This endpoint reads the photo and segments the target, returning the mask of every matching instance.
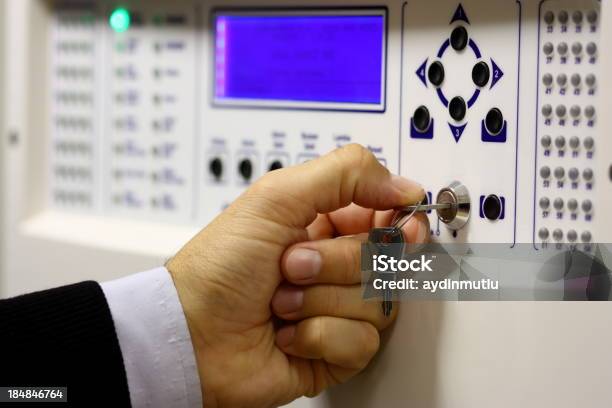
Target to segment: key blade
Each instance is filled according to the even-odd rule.
[[[456,204],[448,203],[440,203],[438,204],[416,205],[401,207],[398,211],[411,212],[424,212],[434,210],[439,210],[450,209],[457,206]]]
[[[382,305],[383,316],[388,317],[391,315],[392,309],[392,301],[387,300],[383,300]]]

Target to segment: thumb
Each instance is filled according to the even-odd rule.
[[[328,213],[353,203],[368,208],[383,210],[416,203],[423,199],[425,193],[422,187],[415,182],[392,174],[383,166],[369,150],[358,144],[352,144],[335,150],[322,157],[303,164],[269,173],[256,183],[249,193],[264,196],[268,205],[272,204],[274,211],[266,211],[267,215],[284,213],[288,210],[292,213],[291,222],[302,228],[310,224],[319,213]]]

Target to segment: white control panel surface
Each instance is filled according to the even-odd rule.
[[[229,5],[190,1],[118,4],[96,3],[65,7],[59,1],[52,10],[49,40],[50,107],[48,151],[52,166],[48,186],[48,207],[71,213],[84,212],[95,216],[140,219],[177,225],[204,226],[243,190],[267,171],[309,160],[347,143],[358,142],[371,149],[385,166],[424,183],[433,202],[438,191],[456,179],[467,186],[474,206],[469,225],[457,231],[447,228],[432,214],[432,236],[442,241],[499,242],[532,242],[543,245],[563,242],[588,244],[596,241],[597,178],[609,183],[606,174],[598,175],[595,151],[600,128],[598,124],[601,12],[598,0],[548,0],[543,2],[481,1],[441,1],[435,14],[427,2],[387,3],[377,6],[358,1],[339,8],[278,2],[264,8],[246,0]],[[373,104],[316,102],[317,95],[310,99],[224,95],[247,85],[259,92],[289,92],[276,84],[290,78],[307,78],[308,69],[324,70],[280,49],[292,46],[291,40],[269,50],[264,42],[274,42],[274,32],[245,44],[239,20],[307,18],[349,18],[382,17],[381,47],[367,61],[380,59],[381,97]],[[321,48],[322,38],[309,38],[311,48],[302,48],[299,35],[292,40],[300,52],[341,56],[355,44],[330,25],[327,48]],[[231,65],[233,61],[262,71],[261,76]]]

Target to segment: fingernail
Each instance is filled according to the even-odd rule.
[[[282,348],[287,347],[292,344],[295,336],[296,328],[294,324],[289,326],[285,326],[278,330],[276,337],[276,344]]]
[[[391,181],[394,187],[395,187],[403,193],[408,196],[411,201],[417,201],[423,198],[424,193],[424,189],[420,184],[416,182],[397,175],[392,175]]]
[[[277,291],[272,300],[272,305],[274,312],[280,315],[287,315],[299,311],[302,307],[303,303],[304,293],[302,289],[295,287],[285,286],[287,287],[282,287]]]
[[[306,248],[296,248],[291,251],[287,258],[286,264],[287,268],[287,273],[292,280],[299,281],[311,280],[319,274],[322,263],[322,259],[318,251]]]

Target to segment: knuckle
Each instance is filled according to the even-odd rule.
[[[362,338],[362,363],[361,368],[365,367],[371,359],[377,352],[379,348],[380,344],[380,338],[378,330],[372,325],[368,323],[363,323]]]
[[[336,279],[338,279],[340,284],[351,284],[355,283],[355,274],[359,273],[361,265],[360,253],[355,247],[353,239],[343,239],[339,241],[343,244],[339,252],[339,260],[341,263],[338,267],[338,274]]]
[[[341,314],[341,310],[342,304],[341,295],[340,291],[338,287],[333,285],[327,287],[326,290],[328,292],[326,298],[327,300],[325,309],[326,313],[333,316]]]
[[[360,144],[352,143],[341,148],[339,152],[348,163],[350,167],[354,167],[363,168],[370,164],[375,158],[371,151]]]
[[[323,337],[324,325],[324,321],[319,317],[315,318],[312,318],[304,322],[305,324],[303,337],[301,341],[301,345],[306,352],[311,355],[320,355],[322,345],[321,340]]]
[[[250,190],[253,191],[263,191],[275,188],[277,184],[278,177],[278,173],[280,173],[284,170],[282,169],[276,172],[270,172],[265,174],[256,181],[256,182],[252,184]]]
[[[345,252],[346,259],[345,276],[345,283],[355,283],[359,281],[355,277],[356,274],[360,274],[361,268],[361,243],[353,241],[348,243]]]

